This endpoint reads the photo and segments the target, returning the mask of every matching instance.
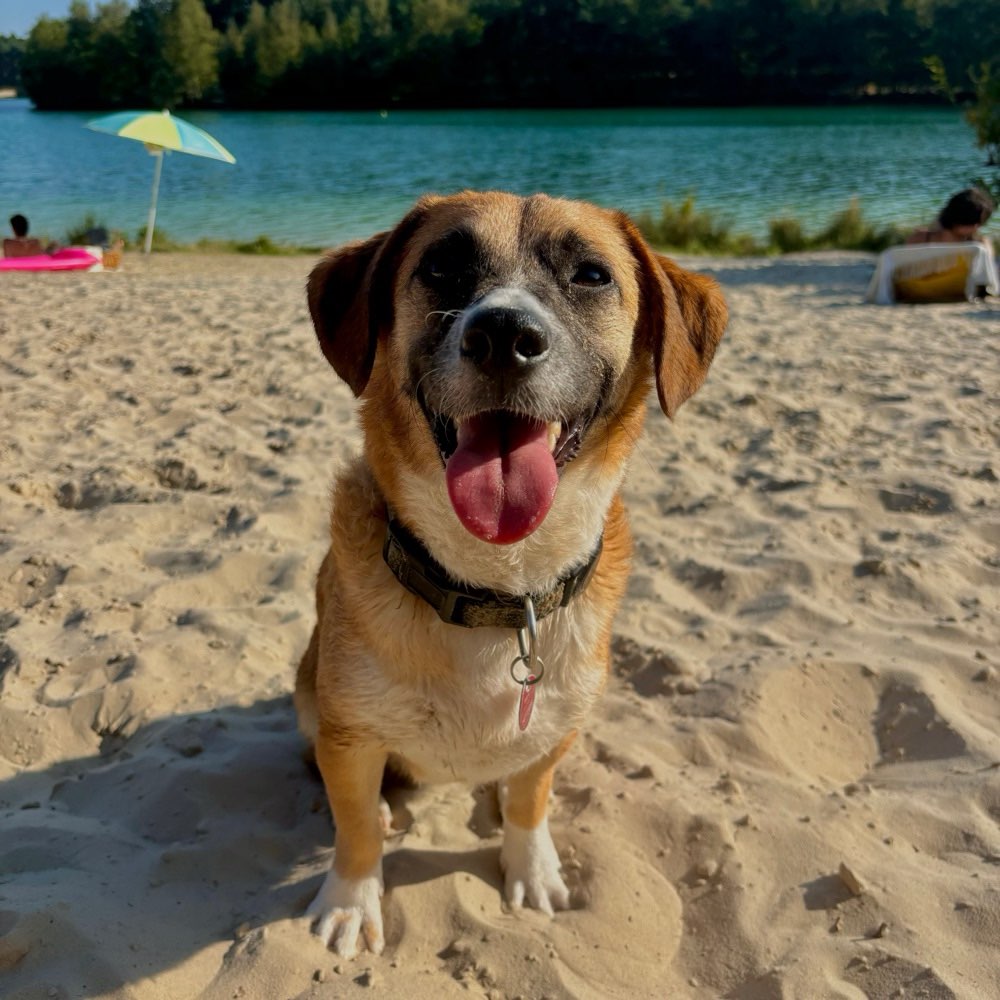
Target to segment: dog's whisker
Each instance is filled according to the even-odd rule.
[[[461,314],[463,310],[433,310],[427,313],[424,320],[425,324],[431,319],[435,317],[439,317],[443,319],[457,319]]]
[[[422,374],[418,380],[416,385],[413,390],[414,395],[419,396],[425,380],[437,376],[441,375],[441,368],[436,366],[430,368]]]

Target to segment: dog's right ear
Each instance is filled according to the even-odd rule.
[[[307,285],[308,304],[314,327],[324,354],[337,373],[358,397],[364,389],[372,371],[377,341],[377,330],[372,336],[369,302],[374,262],[382,249],[388,234],[381,233],[366,240],[354,242],[329,252],[312,270]]]
[[[338,374],[358,397],[363,393],[373,369],[379,336],[391,329],[394,315],[394,281],[403,249],[426,212],[426,204],[419,204],[395,229],[344,246],[329,252],[313,269],[307,282],[307,294],[310,313],[323,353]]]

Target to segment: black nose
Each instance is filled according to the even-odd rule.
[[[540,318],[523,309],[492,306],[475,308],[466,319],[460,343],[461,355],[487,374],[523,370],[543,360],[548,353],[550,345],[548,333]]]

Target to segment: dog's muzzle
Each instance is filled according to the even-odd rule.
[[[419,377],[417,395],[443,460],[449,497],[456,515],[470,533],[485,541],[505,545],[522,539],[539,527],[553,503],[562,467],[575,456],[601,399],[580,405],[589,393],[583,390],[579,357],[559,320],[530,292],[514,285],[492,289],[456,316],[424,377]]]

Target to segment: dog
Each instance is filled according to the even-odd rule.
[[[325,944],[343,957],[384,949],[382,851],[387,809],[379,793],[387,766],[417,781],[499,782],[504,829],[500,857],[506,901],[551,915],[571,902],[545,815],[555,769],[607,683],[613,618],[630,571],[631,541],[620,493],[627,458],[639,437],[652,384],[668,418],[702,385],[728,320],[726,303],[716,283],[653,252],[625,213],[543,195],[468,192],[422,198],[395,228],[330,252],[312,269],[307,288],[310,313],[324,356],[359,399],[364,454],[337,477],[333,492],[330,547],[317,577],[317,624],[298,669],[295,698],[300,727],[310,743],[329,798],[336,832],[333,865],[307,913]]]

